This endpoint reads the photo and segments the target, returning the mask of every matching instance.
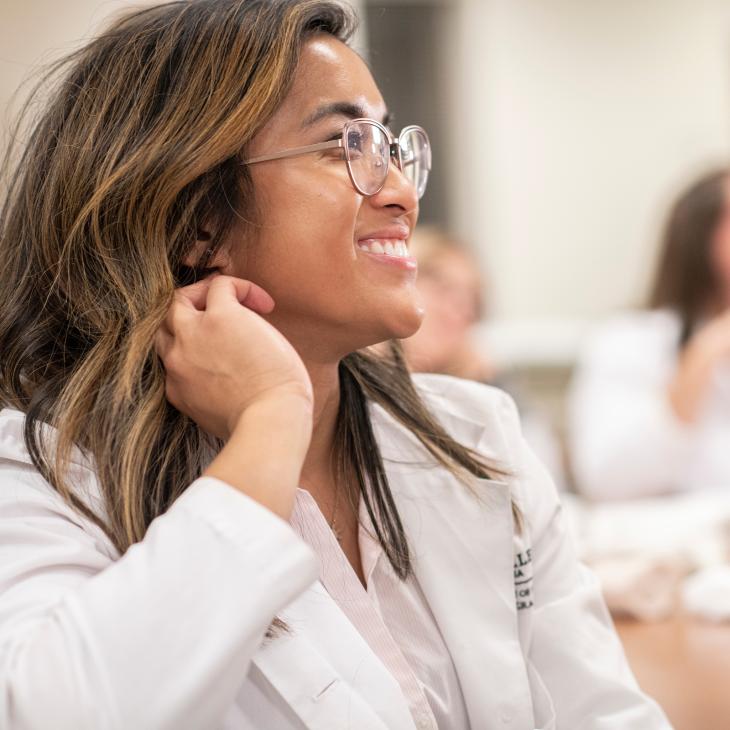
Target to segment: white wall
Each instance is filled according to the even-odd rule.
[[[43,65],[71,51],[109,16],[128,6],[142,6],[150,3],[145,0],[62,0],[2,0],[0,7],[0,128],[5,132],[24,97],[23,89],[30,88],[26,85],[18,92],[20,85],[33,77],[34,72]]]
[[[692,174],[727,157],[730,142],[730,5],[726,0],[655,0],[602,2],[579,0],[462,0],[456,28],[450,31],[455,84],[452,106],[456,136],[471,143],[454,154],[451,187],[458,229],[477,246],[491,275],[491,295],[500,343],[519,359],[530,351],[559,359],[570,354],[577,332],[572,322],[595,317],[642,300],[654,258],[658,224],[671,194]]]
[[[71,51],[103,25],[108,18],[126,9],[154,4],[154,0],[50,0],[0,0],[0,144],[4,147],[7,131],[25,96],[24,91],[30,88],[27,84],[18,92],[20,85],[32,78],[35,71],[45,64]],[[354,41],[356,48],[364,50],[363,35],[360,31]],[[357,10],[361,7],[362,0],[350,0],[350,4]]]

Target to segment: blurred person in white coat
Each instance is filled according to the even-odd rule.
[[[615,316],[592,333],[577,365],[569,400],[570,454],[579,492],[596,499],[619,499],[704,490],[730,490],[730,179],[726,168],[710,172],[692,184],[676,200],[667,218],[658,266],[648,308]]]
[[[109,31],[73,56],[22,157],[2,220],[0,287],[0,658],[0,726],[5,730],[264,730],[562,729],[667,730],[663,712],[637,688],[593,577],[576,560],[552,482],[524,444],[512,401],[495,389],[447,377],[411,378],[395,345],[386,357],[373,357],[368,346],[413,333],[423,316],[408,244],[431,163],[428,137],[415,126],[393,139],[384,102],[365,64],[345,43],[352,20],[339,5],[311,0],[196,0],[140,10],[118,20]]]

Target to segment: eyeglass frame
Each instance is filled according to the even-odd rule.
[[[415,131],[421,132],[424,136],[427,144],[429,155],[429,166],[428,170],[430,174],[430,140],[426,131],[420,125],[408,125],[401,130],[395,139],[384,125],[370,118],[357,118],[346,121],[339,139],[284,150],[243,160],[242,164],[254,164],[292,157],[319,151],[341,147],[344,151],[347,170],[352,184],[358,193],[366,197],[371,197],[379,193],[386,184],[390,160],[395,158],[398,169],[403,175],[403,164],[400,140],[405,134]],[[383,180],[378,189],[370,193],[365,192],[356,182],[352,171],[348,148],[345,140],[349,128],[354,124],[365,122],[375,126],[384,134],[389,143],[389,153],[386,159],[386,168]]]

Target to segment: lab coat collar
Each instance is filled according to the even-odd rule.
[[[386,462],[390,486],[411,547],[414,572],[448,647],[457,672],[472,727],[484,727],[485,718],[498,717],[511,727],[533,728],[530,687],[520,644],[514,586],[514,543],[511,491],[507,480],[475,479],[468,485],[462,483],[443,468],[426,463],[415,458],[418,452],[414,437],[379,409],[374,409],[374,425]],[[484,426],[451,413],[449,431],[460,443],[481,453],[487,453],[504,440],[502,432],[486,433]],[[509,453],[502,447],[498,453]]]

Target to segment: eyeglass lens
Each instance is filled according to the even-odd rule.
[[[377,125],[366,122],[356,122],[349,125],[347,131],[347,156],[353,181],[358,189],[365,195],[373,195],[381,189],[387,176],[390,151],[389,137]],[[430,167],[430,150],[427,137],[420,130],[414,129],[406,132],[399,140],[403,173],[416,189],[419,199],[424,193]]]
[[[411,129],[402,134],[399,140],[401,152],[401,158],[402,170],[407,179],[415,186],[419,199],[424,194],[431,165],[429,142],[425,134],[420,129]]]

